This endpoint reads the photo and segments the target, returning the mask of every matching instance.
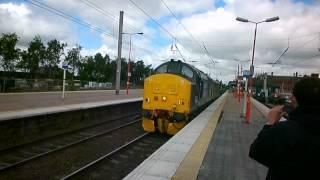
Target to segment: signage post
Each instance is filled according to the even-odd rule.
[[[242,110],[241,117],[246,117],[246,109],[247,111],[246,106],[247,101],[248,89],[248,81],[251,76],[251,74],[249,70],[244,70],[243,73],[243,77],[247,78],[246,79],[245,84],[245,88],[243,101],[242,108],[243,106]]]
[[[68,66],[67,61],[64,61],[62,65],[63,70],[64,68],[63,79],[63,86],[62,99],[64,99],[65,95],[65,85],[66,75],[66,71],[68,68]]]

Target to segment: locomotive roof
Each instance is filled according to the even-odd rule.
[[[156,71],[161,67],[167,64],[174,63],[181,63],[181,65],[184,65],[188,67],[194,71],[197,75],[203,79],[204,77],[202,76],[205,76],[208,80],[215,81],[213,80],[206,74],[200,70],[198,69],[194,66],[187,63],[181,62],[183,61],[178,60],[174,61],[176,60],[172,59],[171,60],[162,64],[158,66],[155,70]]]

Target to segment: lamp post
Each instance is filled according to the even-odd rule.
[[[250,119],[251,104],[250,99],[252,91],[252,77],[254,73],[254,69],[253,62],[254,64],[255,47],[256,41],[257,25],[264,22],[271,22],[279,20],[279,17],[277,16],[275,17],[269,18],[263,21],[257,22],[250,21],[247,19],[239,17],[236,18],[237,21],[248,23],[248,22],[251,23],[255,24],[255,28],[254,39],[253,46],[252,59],[250,69],[250,76],[249,80],[250,86],[246,106],[246,122],[249,123]]]
[[[129,89],[130,81],[131,74],[130,65],[131,46],[131,39],[132,35],[137,35],[135,34],[143,35],[143,32],[138,32],[140,33],[121,33],[124,34],[128,34],[129,36],[130,41],[129,42],[129,53],[127,71],[127,76],[126,89],[126,93],[128,96],[129,91],[128,93]]]

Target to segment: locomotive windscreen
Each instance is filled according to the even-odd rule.
[[[175,61],[171,61],[171,62],[163,64],[164,65],[159,66],[156,70],[156,74],[167,73],[177,74],[181,74],[181,68],[183,64],[181,62]]]
[[[169,62],[161,65],[155,70],[155,74],[169,73],[179,75],[186,78],[191,79],[194,77],[194,73],[192,69],[187,65],[178,61],[171,61]]]
[[[170,73],[177,74],[181,74],[181,63],[175,62],[170,62],[168,65],[167,72]]]
[[[172,61],[172,62],[164,64],[160,66],[156,69],[156,74],[166,73],[181,74],[181,68],[182,64],[181,63]]]

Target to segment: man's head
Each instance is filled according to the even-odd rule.
[[[293,94],[299,106],[313,106],[320,107],[320,79],[318,78],[313,78],[307,77],[302,79],[296,83],[293,90]]]

